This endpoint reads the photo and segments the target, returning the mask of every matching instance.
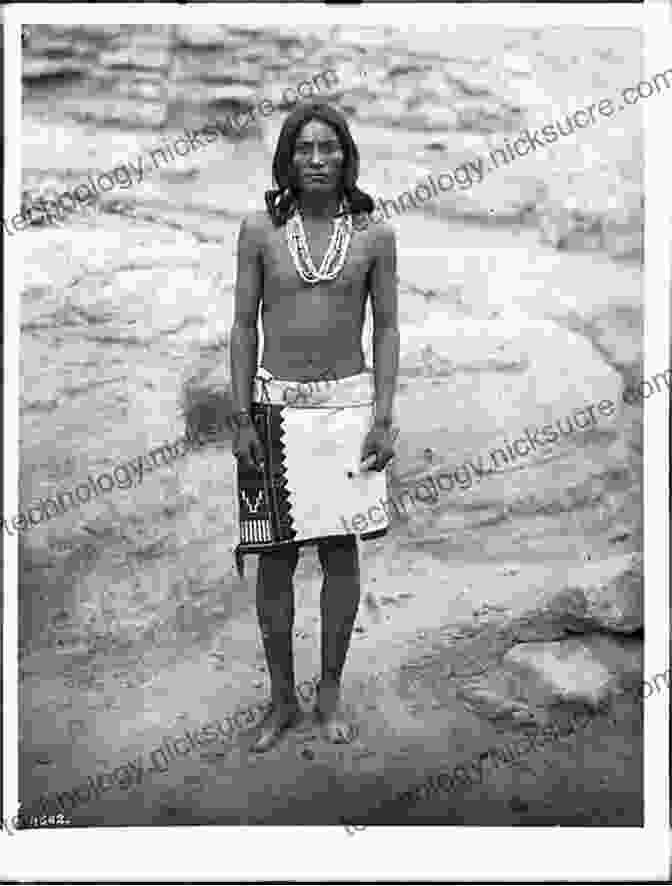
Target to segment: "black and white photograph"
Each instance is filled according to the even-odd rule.
[[[670,336],[646,319],[645,304],[669,297],[670,281],[646,279],[651,219],[644,165],[651,118],[670,118],[672,65],[650,63],[645,5],[485,4],[477,12],[448,4],[340,9],[310,4],[147,4],[154,12],[116,5],[19,5],[4,34],[18,61],[12,101],[18,114],[15,205],[2,223],[14,291],[7,325],[6,447],[3,528],[5,679],[16,676],[15,748],[4,746],[19,807],[4,807],[3,829],[12,845],[38,847],[109,831],[142,855],[145,828],[168,853],[205,836],[225,854],[249,846],[248,871],[285,871],[274,847],[319,827],[310,870],[334,877],[358,854],[376,853],[369,873],[390,872],[385,855],[412,853],[398,829],[443,846],[444,873],[470,833],[473,871],[529,841],[538,873],[551,880],[573,835],[587,846],[648,839],[670,801],[644,786],[670,776],[648,767],[650,714],[660,743],[669,704],[668,580],[662,568],[649,575],[648,535],[670,531],[645,506],[645,417],[669,408],[672,368],[647,356],[646,335]],[[649,630],[660,630],[653,655]]]

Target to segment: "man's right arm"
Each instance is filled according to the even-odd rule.
[[[237,411],[250,409],[253,379],[256,373],[258,352],[258,334],[257,330],[258,310],[262,292],[263,273],[260,224],[250,217],[241,223],[238,241],[237,256],[237,270],[234,299],[234,320],[230,336],[230,353],[233,409]]]

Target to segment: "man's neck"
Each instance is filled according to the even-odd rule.
[[[336,195],[312,195],[302,194],[299,199],[299,206],[302,216],[318,219],[333,218],[337,213],[339,208],[340,202]]]

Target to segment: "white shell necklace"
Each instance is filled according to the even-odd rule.
[[[303,281],[310,284],[333,280],[338,276],[344,265],[352,234],[352,217],[350,212],[333,219],[333,232],[327,249],[319,269],[315,268],[310,252],[300,212],[298,207],[286,223],[286,236],[289,250],[298,274]],[[338,211],[345,211],[342,204]]]

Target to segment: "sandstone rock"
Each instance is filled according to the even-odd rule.
[[[615,211],[608,214],[603,223],[603,244],[609,255],[615,258],[642,258],[644,249],[644,212],[642,206],[629,211],[625,209],[619,213]]]
[[[263,91],[265,98],[272,102],[275,108],[285,111],[290,109],[292,100],[296,98],[295,85],[295,81],[284,72],[275,74],[271,82],[266,84]]]
[[[580,614],[585,611],[585,600],[579,592],[570,593],[565,590],[552,596],[549,600],[545,600],[542,595],[538,606],[519,615],[515,619],[506,629],[517,642],[530,642],[540,640],[548,641],[565,637],[572,631],[577,632],[581,630],[582,624]]]
[[[553,703],[573,701],[583,702],[594,708],[607,696],[612,676],[607,668],[597,660],[583,644],[572,641],[557,641],[550,643],[539,643],[523,644],[516,646],[505,655],[502,662],[504,668],[530,674],[536,681],[549,687],[548,702]]]
[[[519,722],[525,721],[530,722],[534,721],[534,716],[526,705],[511,698],[507,697],[505,693],[495,691],[482,681],[479,683],[466,685],[458,690],[458,695],[472,711],[493,720],[509,719]]]
[[[624,324],[614,341],[614,314],[605,314],[599,342],[609,348],[607,361],[583,328],[569,334],[556,320],[571,305],[592,322],[596,306],[637,301],[640,270],[591,261],[589,286],[582,259],[532,249],[520,229],[465,233],[463,225],[443,225],[436,219],[393,217],[400,230],[400,276],[424,291],[417,295],[401,287],[402,386],[397,400],[401,428],[396,474],[405,485],[430,471],[454,471],[436,505],[420,492],[411,514],[419,545],[432,534],[442,555],[463,554],[465,537],[473,540],[474,559],[526,562],[521,547],[542,556],[553,515],[574,544],[575,532],[566,517],[578,504],[591,506],[617,471],[628,466],[608,445],[618,432],[600,420],[599,433],[571,435],[550,450],[520,458],[481,482],[465,460],[485,463],[491,449],[522,435],[526,424],[540,426],[572,413],[574,406],[620,396],[620,363],[639,336]],[[184,371],[207,354],[226,360],[225,346],[212,345],[232,317],[235,241],[241,213],[263,205],[270,155],[249,142],[239,151],[219,140],[212,148],[173,162],[124,194],[118,189],[100,202],[122,199],[131,219],[110,214],[95,218],[96,227],[80,214],[77,230],[30,230],[24,238],[43,247],[28,263],[23,297],[22,503],[71,487],[81,473],[109,470],[111,457],[123,463],[159,442],[174,439],[185,429],[178,409]],[[267,29],[129,28],[110,41],[65,26],[48,34],[41,50],[37,25],[34,53],[39,77],[26,80],[26,116],[22,127],[26,187],[40,193],[47,179],[55,194],[74,184],[74,175],[110,168],[160,146],[158,134],[142,130],[168,121],[176,134],[181,106],[210,120],[221,115],[207,105],[215,90],[226,87],[241,62],[233,89],[251,88],[258,71],[265,86],[255,91],[254,102],[270,97],[278,111],[284,86],[294,86],[332,65],[340,77],[349,108],[378,111],[384,130],[357,125],[363,171],[390,200],[431,173],[447,172],[474,155],[487,156],[489,139],[456,131],[455,99],[461,109],[497,121],[503,131],[514,117],[506,96],[521,94],[531,72],[521,72],[515,89],[500,87],[494,53],[470,46],[473,62],[434,58],[430,70],[382,78],[390,63],[427,68],[425,48],[412,54],[400,36],[392,56],[386,52],[389,35],[377,27],[369,38],[360,28],[299,43],[291,37],[277,41]],[[34,563],[49,553],[42,580],[34,585],[63,589],[77,598],[58,601],[84,632],[87,606],[102,616],[101,587],[132,635],[148,623],[150,607],[158,624],[174,621],[172,586],[203,565],[214,582],[222,577],[222,549],[236,541],[233,461],[229,452],[207,451],[156,473],[136,488],[116,491],[24,536]],[[551,167],[565,168],[563,158],[539,153],[417,208],[430,213],[436,205],[450,218],[521,219],[540,197]],[[597,232],[606,244],[610,218],[617,238],[633,224],[639,204],[618,199],[619,180],[599,196],[590,180],[596,167],[589,157],[574,182],[561,177],[549,198],[560,217],[575,211],[598,223]],[[540,640],[598,626],[577,578],[551,604],[545,580],[536,581],[525,599],[528,621],[518,620],[509,633]],[[131,579],[121,551],[85,558],[84,541],[95,517],[110,513],[110,533],[123,538],[140,526],[150,539],[158,526],[181,545],[156,564],[133,553],[138,578]],[[230,390],[225,372],[221,388],[204,372],[187,406],[187,420],[207,424],[229,415]],[[58,92],[54,110],[104,125],[83,127],[41,115],[46,106],[29,100],[45,93],[53,105],[60,70],[94,64],[91,86],[85,78],[75,96],[71,79]],[[367,85],[352,88],[342,65],[364,55],[346,43],[368,41]],[[203,278],[205,243],[214,245],[228,284],[211,288]],[[150,84],[165,89],[170,121],[161,102],[130,102]],[[428,126],[442,127],[441,154],[427,159]],[[519,596],[525,592],[526,574],[494,579]],[[272,149],[283,114],[262,121]],[[572,221],[564,243],[593,235]],[[393,545],[407,542],[407,524],[394,526]],[[56,567],[56,543],[72,545]],[[161,75],[167,58],[175,62],[170,81]],[[394,561],[387,548],[381,588]],[[599,621],[619,621],[612,610],[599,612]],[[66,266],[60,247],[73,248],[73,261]],[[401,113],[415,133],[399,128]]]
[[[256,91],[248,86],[231,84],[211,89],[209,93],[209,100],[211,104],[223,105],[246,108],[253,108],[257,101]]]
[[[567,634],[600,630],[623,634],[639,632],[643,626],[643,565],[640,553],[612,557],[571,569],[564,589],[546,600],[541,599],[539,608],[522,613],[509,628],[518,640],[523,641],[555,639]]]
[[[131,45],[114,51],[101,53],[98,60],[99,64],[105,67],[126,69],[137,68],[141,69],[145,68],[167,70],[170,64],[170,54],[167,46],[146,47],[146,46]]]
[[[176,37],[179,44],[191,47],[204,48],[214,48],[226,45],[227,41],[226,29],[222,26],[218,25],[196,25],[190,24],[177,26],[177,30]]]
[[[458,691],[458,695],[475,713],[493,720],[509,719],[511,726],[525,725],[534,721],[548,721],[549,709],[559,704],[576,704],[595,709],[614,695],[631,692],[632,687],[641,685],[642,663],[642,643],[603,635],[595,634],[588,637],[566,639],[561,641],[524,643],[514,646],[503,657],[499,666],[465,685]]]
[[[504,129],[511,129],[519,120],[519,115],[512,113],[498,100],[492,98],[467,101],[459,101],[454,104],[454,109],[459,117],[459,129],[483,132],[494,132]]]
[[[444,105],[439,107],[430,106],[419,110],[402,112],[398,118],[398,125],[410,130],[417,130],[429,132],[458,129],[460,125],[460,116],[455,108]]]
[[[546,198],[537,206],[542,241],[549,242],[557,248],[573,250],[595,250],[604,248],[614,257],[641,257],[643,253],[643,201],[640,184],[625,180],[603,161],[596,165],[593,159],[591,173],[570,169],[553,177],[549,183]]]
[[[370,123],[378,123],[395,126],[403,125],[399,122],[405,114],[407,116],[403,118],[408,122],[406,103],[397,98],[392,99],[381,99],[370,105],[360,106],[357,110],[357,118],[363,122]],[[417,128],[424,129],[423,122],[418,116],[418,121]]]
[[[483,76],[479,77],[470,72],[460,76],[453,68],[452,70],[444,75],[446,80],[450,83],[456,84],[464,95],[479,97],[492,95],[496,90],[495,85],[490,78]]]
[[[542,242],[547,242],[557,248],[579,249],[582,247],[588,249],[598,249],[601,243],[601,236],[599,226],[599,217],[595,215],[585,216],[571,211],[562,205],[546,204],[539,214],[540,238]]]
[[[176,80],[193,80],[205,82],[217,82],[248,85],[258,85],[263,79],[263,68],[261,64],[251,62],[241,58],[238,63],[233,63],[230,54],[218,53],[214,59],[197,51],[184,50],[177,54],[174,76]],[[240,57],[236,52],[236,58]]]
[[[573,339],[571,349],[565,332],[518,313],[515,318],[508,309],[495,319],[469,309],[470,294],[465,290],[465,305],[456,306],[412,294],[402,288],[400,302],[402,314],[413,309],[413,323],[402,322],[401,375],[396,404],[400,433],[394,470],[400,484],[409,488],[422,477],[448,471],[456,477],[442,482],[439,504],[443,512],[477,507],[492,514],[503,506],[521,514],[528,504],[529,513],[569,510],[592,500],[604,487],[604,446],[595,451],[595,463],[576,432],[553,445],[553,471],[546,464],[548,454],[540,449],[502,468],[502,454],[497,455],[498,470],[491,455],[503,442],[523,436],[525,427],[538,428],[572,414],[578,403],[598,402],[605,396],[616,402],[620,385],[617,374],[603,366],[589,342]],[[444,410],[448,400],[455,415],[468,414],[468,422],[455,421]],[[426,377],[423,357],[432,349],[432,377]],[[553,371],[541,353],[554,352]],[[428,447],[437,454],[430,464],[423,454]],[[614,454],[614,466],[622,465],[622,458]],[[536,392],[543,390],[545,403],[541,403]],[[560,457],[560,448],[565,449],[566,459]]]
[[[27,58],[23,60],[22,73],[23,80],[36,81],[57,76],[61,78],[78,78],[84,75],[88,69],[87,63],[75,61],[71,59]]]
[[[199,373],[186,381],[183,391],[182,405],[186,426],[196,433],[201,432],[207,433],[208,429],[214,427],[220,428],[223,434],[230,433],[233,408],[230,379],[227,367],[220,354],[211,370]]]
[[[70,26],[71,30],[82,37],[94,41],[111,41],[122,36],[123,29],[121,25],[94,23],[87,23],[74,26]]]
[[[627,386],[632,386],[636,389],[643,376],[642,372],[644,329],[644,308],[642,302],[631,302],[601,307],[586,317],[572,310],[563,317],[562,323],[590,341],[608,363],[618,370]],[[642,401],[640,396],[639,401],[641,407]]]
[[[146,82],[138,78],[135,78],[129,81],[125,80],[119,80],[116,88],[124,95],[134,98],[139,98],[147,100],[151,102],[159,102],[163,98],[164,92],[162,84],[158,82]]]
[[[613,544],[625,541],[633,535],[636,529],[632,527],[620,524],[612,527],[609,532],[608,541]]]
[[[23,60],[32,56],[39,57],[44,56],[57,58],[70,57],[73,55],[73,41],[70,39],[56,37],[43,31],[41,32],[33,30],[29,40],[24,48]]]
[[[637,632],[643,628],[643,558],[639,552],[621,557],[612,558],[584,568],[584,578],[578,584],[568,587],[568,591],[581,593],[586,601],[585,615],[581,616],[586,623],[599,629],[626,634]]]
[[[78,41],[96,45],[112,43],[123,35],[124,27],[128,30],[129,26],[87,23],[83,24],[52,24],[30,25],[30,44],[31,48],[42,40],[56,43],[59,39],[66,40],[75,46]]]
[[[228,63],[226,59],[221,59],[213,65],[211,62],[207,68],[202,71],[201,76],[204,81],[220,81],[224,83],[233,83],[257,87],[261,84],[263,77],[262,67],[257,64],[247,63],[233,65]]]
[[[529,76],[534,72],[530,61],[527,56],[517,55],[506,53],[501,56],[501,64],[506,70],[514,74],[522,76]]]
[[[64,102],[63,109],[73,118],[83,122],[107,125],[115,124],[132,128],[139,127],[156,128],[163,125],[166,120],[166,108],[163,103],[155,102],[150,102],[144,99],[126,98],[112,94],[106,97],[97,97],[93,99],[80,99],[76,101]]]
[[[387,72],[387,77],[391,79],[401,76],[405,76],[411,73],[423,73],[425,69],[425,65],[417,62],[392,61]]]

